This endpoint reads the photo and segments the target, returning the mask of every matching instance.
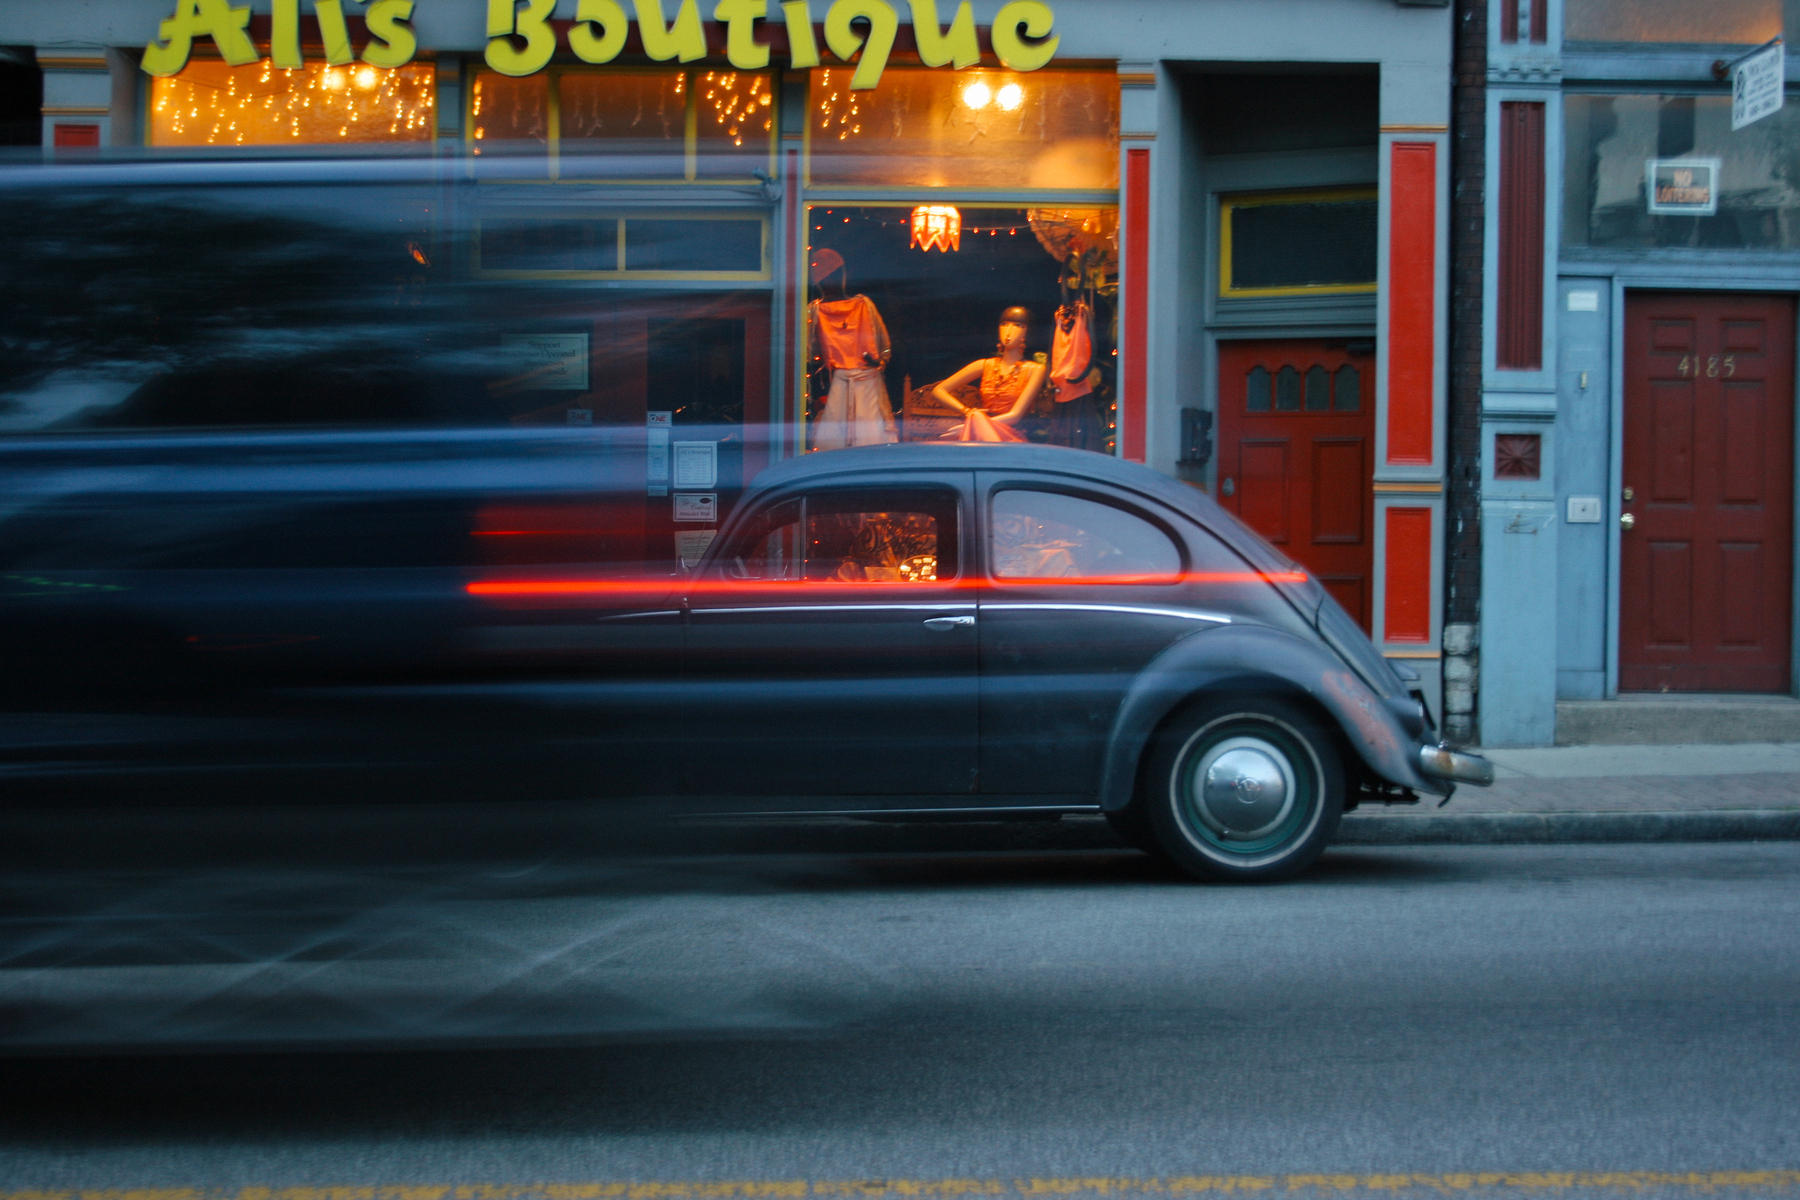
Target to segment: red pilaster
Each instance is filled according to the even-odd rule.
[[[1389,217],[1387,392],[1387,463],[1395,465],[1431,465],[1433,455],[1433,412],[1435,367],[1437,166],[1435,142],[1394,142],[1391,147]]]
[[[1126,150],[1124,235],[1125,239],[1123,361],[1121,369],[1121,400],[1117,431],[1123,458],[1143,463],[1147,452],[1146,421],[1147,403],[1148,257],[1150,184],[1150,151],[1146,147]]]
[[[1385,512],[1385,591],[1382,638],[1387,643],[1429,643],[1431,639],[1431,613],[1432,511],[1429,507],[1391,506]]]
[[[1496,358],[1496,365],[1502,369],[1538,370],[1542,367],[1545,215],[1545,104],[1541,102],[1505,102],[1501,103]]]

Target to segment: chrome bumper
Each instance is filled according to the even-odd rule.
[[[1491,785],[1495,779],[1495,769],[1492,763],[1479,755],[1453,750],[1443,746],[1421,746],[1418,752],[1418,765],[1423,774],[1436,778],[1485,786]]]

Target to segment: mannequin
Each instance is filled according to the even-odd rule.
[[[996,356],[971,362],[935,386],[932,394],[941,402],[966,415],[964,426],[945,435],[953,440],[1024,441],[1012,428],[1028,410],[1043,386],[1047,372],[1044,364],[1025,358],[1025,347],[1031,314],[1025,308],[1016,306],[1005,309],[1001,315]],[[976,380],[980,381],[980,408],[964,405],[952,391]]]
[[[1102,377],[1098,367],[1091,367],[1092,351],[1091,311],[1085,298],[1057,309],[1050,365],[1051,386],[1056,404],[1049,440],[1051,444],[1098,451],[1103,450],[1105,433],[1099,412],[1090,393]]]
[[[821,288],[830,277],[837,276],[838,300],[815,299],[807,309],[807,344],[809,361],[822,364],[829,372],[830,380],[825,402],[812,426],[812,448],[820,450],[899,441],[883,372],[892,354],[887,328],[873,302],[865,295],[848,296],[844,278],[844,259],[835,251],[823,248],[814,254],[810,266],[811,281]]]

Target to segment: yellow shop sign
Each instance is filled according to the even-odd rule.
[[[583,62],[610,63],[623,49],[634,14],[645,54],[652,60],[689,62],[707,55],[697,0],[682,0],[673,22],[665,22],[661,0],[631,0],[634,13],[628,16],[621,0],[579,0],[567,37],[568,49]],[[157,39],[146,46],[142,69],[155,76],[172,75],[185,67],[195,38],[210,37],[228,65],[258,62],[259,52],[247,33],[251,10],[222,0],[178,0],[174,15],[160,23]],[[896,38],[900,17],[890,0],[831,0],[823,25],[825,49],[839,61],[857,63],[850,88],[863,91],[877,87]],[[557,0],[486,0],[486,63],[497,72],[521,77],[544,69],[557,49],[558,34],[550,22]],[[1057,48],[1052,9],[1041,0],[1012,0],[999,10],[989,34],[996,57],[1010,71],[1031,71],[1049,64]],[[980,53],[970,2],[961,0],[947,29],[940,25],[936,0],[908,0],[919,56],[925,66],[960,69],[978,64]],[[370,36],[360,58],[377,67],[395,67],[411,61],[418,47],[411,23],[415,0],[373,0],[363,15]],[[770,47],[756,39],[756,21],[769,21],[769,0],[717,0],[712,17],[726,27],[727,58],[739,70],[758,70],[770,64]],[[793,68],[821,65],[810,0],[787,0],[779,4]],[[275,66],[291,70],[303,65],[299,34],[300,0],[273,0],[269,57]],[[355,60],[342,0],[311,0],[328,62],[340,66]]]

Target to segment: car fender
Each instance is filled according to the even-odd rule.
[[[1120,706],[1111,730],[1102,772],[1100,804],[1106,812],[1125,808],[1134,793],[1139,764],[1151,738],[1171,712],[1188,700],[1222,685],[1253,690],[1259,687],[1304,694],[1334,720],[1346,743],[1372,773],[1391,783],[1423,792],[1445,794],[1446,784],[1424,776],[1414,764],[1417,744],[1378,695],[1334,655],[1293,635],[1269,627],[1235,624],[1195,633],[1169,646],[1142,671]]]

